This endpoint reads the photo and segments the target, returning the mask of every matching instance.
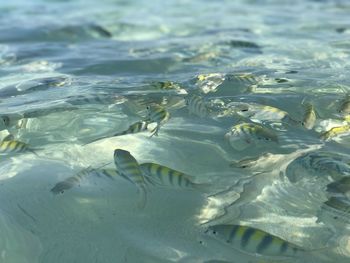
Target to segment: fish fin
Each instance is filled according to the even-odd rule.
[[[140,186],[138,189],[139,201],[138,199],[137,207],[142,210],[144,209],[147,203],[147,191],[145,186]]]
[[[157,136],[158,136],[158,133],[160,126],[158,123],[157,125],[151,132],[150,138],[154,136],[154,135]]]
[[[14,140],[14,136],[12,134],[8,134],[2,141],[10,141]]]

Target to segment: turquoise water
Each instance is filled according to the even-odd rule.
[[[90,263],[129,262],[258,262],[348,262],[350,257],[350,127],[349,72],[350,38],[349,2],[345,1],[279,1],[275,0],[225,1],[197,1],[47,0],[17,0],[0,2],[0,150],[1,154],[0,193],[0,262],[9,263],[85,262]],[[122,149],[130,153],[127,161],[134,164],[133,171],[115,166],[114,149]],[[211,229],[223,225],[251,226],[251,233],[242,231],[214,234]],[[281,241],[298,250],[290,255],[283,252]],[[154,163],[154,177],[146,172],[144,163]],[[144,130],[137,131],[128,127],[142,121]],[[268,249],[257,249],[263,243]]]

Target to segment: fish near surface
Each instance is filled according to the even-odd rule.
[[[208,185],[204,184],[198,184],[193,182],[192,176],[186,174],[181,172],[159,164],[153,163],[142,163],[140,167],[147,181],[148,181],[152,184],[162,186],[167,186],[175,188],[200,189],[201,190],[207,188]]]
[[[338,112],[344,115],[346,115],[350,114],[350,97],[349,95],[343,100],[342,100],[340,105],[338,109]]]
[[[189,113],[200,117],[201,118],[208,117],[209,113],[209,110],[203,99],[200,96],[196,95],[190,95],[186,100],[186,104],[188,108]]]
[[[90,167],[88,167],[78,172],[78,173],[73,176],[69,177],[62,181],[57,183],[50,191],[54,194],[65,193],[63,192],[74,187],[80,184],[82,180],[89,176],[90,174],[95,173],[96,173],[96,170],[95,170]]]
[[[116,166],[118,173],[123,177],[129,181],[136,186],[137,186],[140,197],[139,207],[144,208],[146,204],[147,198],[147,193],[146,182],[143,174],[138,163],[134,157],[128,151],[120,149],[116,149],[114,152],[114,162]]]
[[[309,130],[313,128],[316,122],[317,117],[315,109],[313,105],[309,103],[308,103],[306,104],[305,105],[305,110],[302,122],[302,124],[305,128]]]
[[[209,226],[205,233],[215,238],[220,241],[225,243],[239,250],[250,254],[274,257],[295,257],[304,254],[305,250],[302,248],[294,244],[284,240],[283,239],[259,229],[247,226],[239,225],[221,224],[219,225]]]
[[[37,155],[35,151],[27,144],[23,142],[14,140],[5,140],[1,142],[0,143],[0,153],[15,153],[30,152],[35,153],[33,154]]]
[[[145,121],[149,123],[155,123],[157,124],[155,128],[153,130],[151,136],[155,135],[157,136],[161,125],[169,120],[170,116],[170,114],[165,108],[161,106],[156,104],[152,104],[152,105],[147,106],[147,117]]]
[[[278,138],[274,131],[259,124],[251,123],[243,123],[232,126],[228,133],[225,134],[225,138],[229,140],[231,146],[239,150],[243,149],[247,146],[241,144],[244,142],[247,144],[251,144],[255,141],[261,141],[278,143]]]
[[[345,126],[334,127],[327,131],[322,133],[320,136],[321,140],[325,140],[326,141],[331,139],[337,136],[340,136],[348,134],[350,131],[350,125],[343,125]]]

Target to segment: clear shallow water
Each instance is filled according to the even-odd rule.
[[[2,140],[10,133],[17,140],[28,144],[36,151],[2,155],[0,179],[0,262],[221,262],[348,262],[350,256],[349,191],[327,191],[327,186],[349,175],[349,136],[347,131],[326,140],[320,138],[323,131],[348,124],[338,111],[348,93],[349,41],[350,28],[348,14],[350,7],[346,1],[294,1],[293,6],[287,1],[109,1],[22,1],[0,4],[0,110],[5,122],[0,124]],[[206,184],[196,190],[181,187],[149,186],[145,209],[138,208],[138,188],[122,177],[88,176],[62,194],[53,194],[50,190],[58,183],[88,167],[115,169],[112,152],[117,148],[128,150],[141,163],[152,162],[170,167],[192,176],[195,183]],[[274,235],[305,249],[307,253],[292,258],[264,257],[227,244],[207,234],[205,229],[216,224],[231,224],[248,225]],[[146,107],[154,103],[160,104],[170,112],[170,119],[161,126],[158,136],[151,136],[150,131],[112,137],[147,116]],[[260,123],[277,135],[278,142],[257,140],[257,136],[227,135],[233,125],[243,122]],[[314,128],[307,130],[301,124],[307,103],[311,103],[318,114]],[[199,97],[204,110],[185,102],[194,95]],[[252,157],[252,162],[242,168],[237,161]],[[237,102],[245,102],[247,109],[237,107]],[[344,203],[331,203],[332,197]]]

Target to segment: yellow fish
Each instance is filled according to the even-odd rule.
[[[350,130],[350,125],[343,125],[345,126],[334,127],[330,129],[331,130],[325,132],[321,134],[320,138],[323,140],[328,140],[339,135],[342,135],[348,133]]]
[[[154,121],[157,125],[153,130],[151,136],[155,135],[157,136],[161,125],[169,120],[170,116],[169,112],[163,107],[159,105],[155,104],[147,106],[147,117],[145,121],[149,123],[154,123]]]
[[[253,123],[242,123],[232,127],[231,130],[224,136],[227,138],[231,136],[238,136],[243,137],[249,144],[251,141],[251,139],[255,139],[259,140],[270,141],[278,143],[278,138],[276,134],[271,130],[261,125]]]
[[[168,186],[178,188],[190,188],[194,189],[195,188],[199,189],[208,186],[204,184],[197,184],[193,182],[193,177],[184,173],[178,171],[162,165],[154,163],[142,163],[140,167],[145,177],[151,184],[163,186]]]
[[[132,183],[137,186],[140,196],[140,200],[139,207],[144,208],[146,204],[147,198],[147,193],[146,182],[143,174],[138,163],[134,157],[128,151],[120,149],[116,149],[114,152],[114,162],[116,166],[118,173],[123,177]]]
[[[28,152],[28,151],[33,153],[36,155],[37,155],[33,149],[27,144],[26,143],[14,140],[6,140],[1,142],[0,143],[0,153],[15,153]]]
[[[305,112],[303,118],[302,124],[305,128],[309,130],[313,128],[315,124],[317,118],[316,113],[316,112],[313,105],[309,103],[308,103],[304,106],[306,107]]]
[[[257,254],[267,256],[289,257],[293,257],[301,254],[306,251],[298,246],[266,232],[252,227],[239,225],[214,225],[216,226],[211,226],[207,229],[206,233],[211,235],[225,243],[233,246],[240,250],[250,253],[254,255]]]

